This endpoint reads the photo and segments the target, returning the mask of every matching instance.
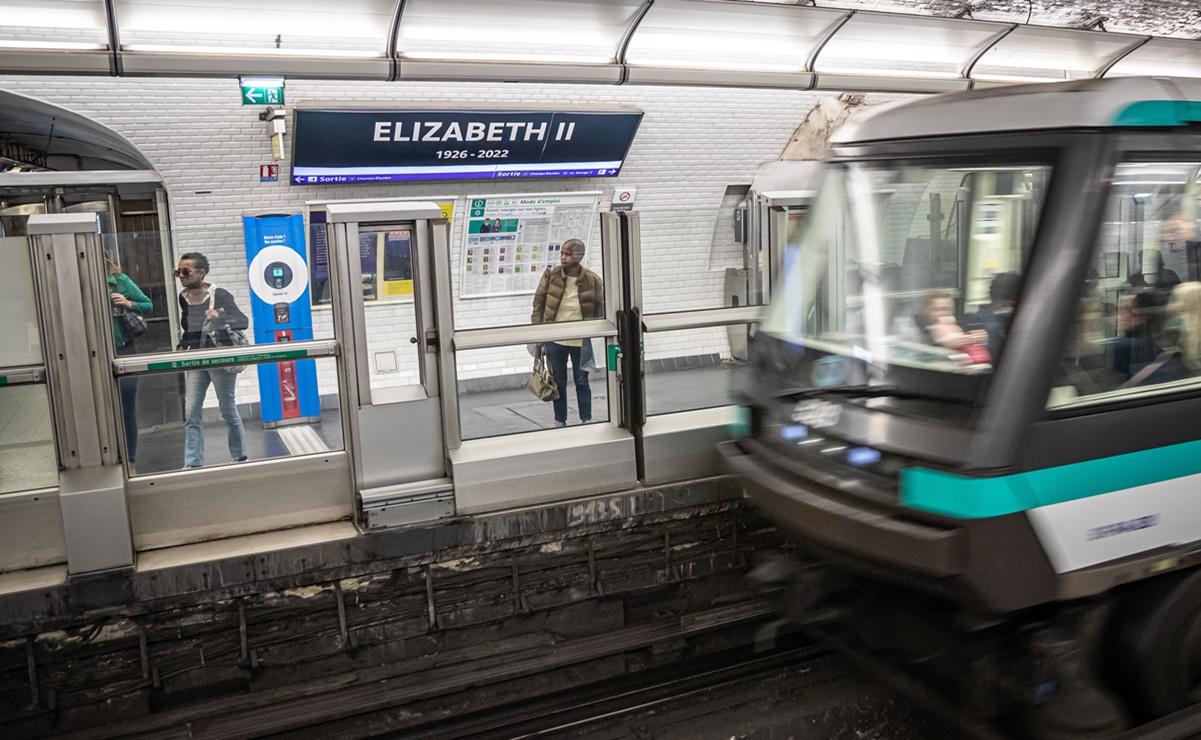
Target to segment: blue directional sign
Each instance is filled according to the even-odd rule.
[[[529,109],[499,110],[389,109],[298,109],[294,121],[292,183],[297,185],[432,180],[457,180],[519,178],[612,177],[619,174],[643,115],[641,111],[627,107],[608,110],[564,111]]]

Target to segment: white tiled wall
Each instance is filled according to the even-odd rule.
[[[266,124],[258,120],[260,106],[243,106],[236,79],[136,79],[0,76],[0,87],[68,108],[106,125],[135,144],[162,174],[171,199],[178,251],[205,251],[213,264],[212,278],[233,292],[242,306],[249,306],[240,218],[245,210],[304,213],[306,202],[342,199],[449,196],[601,190],[600,207],[607,210],[614,185],[637,188],[637,210],[641,211],[644,295],[647,313],[721,306],[725,266],[730,262],[728,186],[748,185],[760,164],[777,159],[794,131],[822,93],[771,90],[462,83],[402,83],[288,80],[285,96],[289,106],[319,101],[333,104],[439,102],[449,104],[551,105],[566,108],[594,104],[628,104],[646,113],[620,178],[545,181],[294,187],[289,184],[289,151],[284,152],[278,183],[259,183],[259,165],[272,162]],[[529,295],[456,302],[456,322],[462,328],[527,322]],[[392,303],[369,309],[378,333],[372,338],[372,351],[398,348],[401,361],[416,359],[409,346],[412,304]],[[487,366],[460,366],[464,378],[525,371],[529,361],[523,347],[496,351]],[[711,332],[704,347],[682,339],[678,348],[659,344],[662,352],[683,354],[728,353],[723,332]],[[590,266],[599,271],[599,217],[591,235]],[[457,267],[462,199],[452,232],[452,264]],[[329,335],[328,311],[315,313],[317,335]],[[413,374],[403,371],[379,379],[381,383],[409,382]],[[242,383],[253,384],[253,374],[246,373]],[[322,378],[322,385],[332,389],[332,378]]]

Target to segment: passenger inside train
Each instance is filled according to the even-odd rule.
[[[1193,216],[1201,164],[1168,162],[1119,164],[1117,180],[1109,198],[1108,210],[1079,308],[1074,335],[1064,350],[1063,371],[1047,403],[1051,408],[1094,402],[1119,394],[1152,395],[1192,382],[1200,365],[1197,359],[1199,273],[1193,238],[1197,229]],[[1145,186],[1148,170],[1171,185]]]
[[[987,347],[989,336],[987,331],[980,329],[965,331],[956,321],[953,311],[953,296],[946,290],[931,290],[922,296],[918,305],[918,311],[914,316],[914,321],[926,342],[937,346],[958,350],[973,364],[987,364],[991,362],[991,356]]]
[[[1169,319],[1176,333],[1176,345],[1180,350],[1183,363],[1192,372],[1201,371],[1201,282],[1189,281],[1176,286],[1173,290],[1168,307]]]
[[[989,286],[989,302],[980,306],[975,313],[965,317],[963,324],[968,331],[983,330],[987,335],[987,348],[991,357],[1000,356],[1012,319],[1020,288],[1020,276],[1014,272],[1006,272],[995,276]]]

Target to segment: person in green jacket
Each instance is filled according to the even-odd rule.
[[[134,339],[126,334],[120,318],[122,311],[131,311],[144,315],[152,310],[153,303],[138,286],[112,261],[106,257],[105,261],[107,286],[112,304],[112,326],[117,356],[137,354]],[[138,438],[137,403],[138,379],[135,375],[120,378],[119,383],[126,440],[126,458],[130,475],[136,474],[135,463]]]

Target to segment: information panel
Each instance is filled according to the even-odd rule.
[[[561,244],[574,237],[588,245],[598,204],[598,192],[538,195],[469,197],[468,219],[463,230],[464,237],[461,259],[460,299],[534,293],[544,272],[560,263]]]
[[[548,177],[617,177],[644,114],[639,110],[628,108],[575,111],[529,110],[349,109],[298,109],[295,113],[291,183],[297,185],[379,182]]]

